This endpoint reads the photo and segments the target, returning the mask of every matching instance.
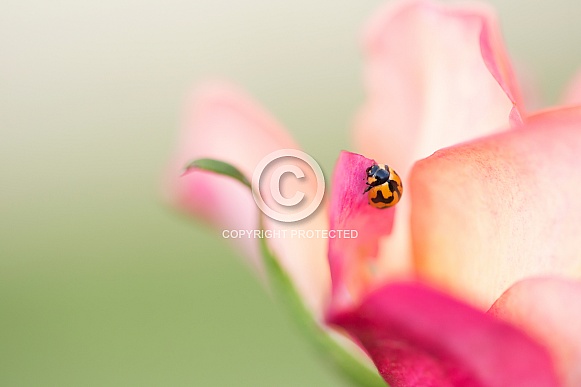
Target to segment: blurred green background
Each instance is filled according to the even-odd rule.
[[[338,386],[345,385],[318,358],[283,311],[271,299],[241,260],[215,234],[167,209],[160,200],[159,178],[176,138],[184,98],[191,86],[206,77],[226,77],[243,86],[280,119],[329,174],[339,147],[348,147],[348,133],[353,113],[362,100],[358,33],[362,24],[381,1],[280,1],[262,0],[212,1],[58,0],[49,2],[2,0],[0,8],[0,386]],[[548,102],[556,102],[561,90],[581,62],[580,4],[575,1],[536,2],[495,0],[511,54],[537,81]]]

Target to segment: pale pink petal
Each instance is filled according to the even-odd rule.
[[[570,280],[554,278],[538,278],[524,280],[514,285],[497,300],[490,310],[490,314],[510,322],[528,332],[531,336],[544,343],[548,346],[555,359],[560,376],[565,386],[576,387],[581,385],[581,282]]]
[[[563,105],[581,105],[581,71],[579,71],[573,79],[571,83],[567,89],[565,95],[563,99]]]
[[[267,113],[242,92],[231,86],[223,84],[211,84],[197,91],[188,105],[186,119],[176,152],[169,170],[166,187],[167,195],[176,206],[211,223],[221,234],[223,230],[254,230],[258,228],[259,211],[248,188],[229,178],[202,171],[193,171],[182,176],[181,172],[188,161],[200,158],[212,158],[227,162],[238,168],[250,181],[254,170],[261,159],[273,151],[288,148],[297,149],[296,143]],[[326,246],[323,239],[291,238],[290,232],[287,237],[269,239],[269,244],[279,258],[308,305],[317,313],[321,313],[330,288],[329,269],[325,257]],[[238,245],[243,254],[251,258],[256,265],[260,266],[259,240],[252,236],[229,240]],[[323,229],[328,227],[323,210],[296,226]],[[286,225],[266,219],[266,228],[274,230],[292,229],[294,225]]]
[[[520,106],[519,92],[500,35],[495,16],[489,9],[479,5],[457,6],[427,1],[391,2],[371,20],[364,35],[364,43],[366,59],[365,80],[368,97],[355,130],[356,149],[378,161],[386,158],[405,176],[416,159],[425,157],[440,148],[497,131],[507,126],[511,112],[516,105]],[[511,113],[518,122],[519,111]]]
[[[438,151],[432,156],[417,163],[411,175],[412,210],[411,217],[414,258],[418,274],[461,297],[487,309],[513,282],[530,276],[546,274],[556,274],[577,278],[581,278],[581,240],[578,235],[581,228],[581,109],[570,108],[544,112],[530,117],[525,127]]]
[[[252,176],[253,168],[263,156],[279,148],[296,147],[294,141],[271,119],[246,96],[232,86],[220,83],[206,85],[195,92],[186,106],[186,115],[178,145],[167,175],[166,195],[177,207],[203,219],[219,229],[256,229],[258,217],[258,210],[248,189],[232,179],[207,172],[198,172],[182,175],[183,169],[189,161],[200,158],[212,158],[227,162],[237,167],[247,176]],[[258,244],[250,239],[239,239],[244,254],[259,263]],[[248,146],[241,145],[249,144],[251,137],[255,139],[258,150],[254,151]]]
[[[329,322],[343,328],[361,343],[373,360],[384,379],[393,387],[465,387],[472,386],[501,387],[511,386],[546,387],[558,385],[550,356],[544,348],[513,326],[421,284],[415,283],[391,283],[368,295],[357,307],[329,316]]]
[[[495,15],[488,8],[475,4],[459,6],[421,0],[415,1],[391,2],[370,21],[364,34],[366,102],[359,114],[355,127],[354,138],[357,150],[381,163],[387,163],[396,169],[405,182],[414,161],[427,156],[440,148],[492,133],[507,127],[509,123],[520,124],[523,112],[520,95],[500,34]],[[409,228],[409,202],[405,197],[399,206],[392,234],[381,241],[379,264],[387,271],[402,272],[411,270],[411,259]]]
[[[333,308],[342,307],[351,303],[369,290],[372,285],[379,282],[377,266],[377,259],[379,238],[391,232],[395,210],[396,207],[381,209],[374,208],[368,204],[368,195],[364,192],[366,188],[366,169],[374,164],[374,160],[368,159],[358,154],[342,151],[337,162],[333,175],[330,208],[330,230],[341,232],[348,231],[348,238],[338,236],[329,240],[329,249],[328,253],[331,270],[333,294]]]

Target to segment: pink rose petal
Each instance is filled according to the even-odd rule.
[[[548,345],[555,359],[562,380],[567,387],[581,386],[581,282],[557,278],[536,278],[523,280],[514,285],[499,298],[488,312],[492,315],[510,322],[528,332],[531,336]]]
[[[512,110],[516,106],[521,107],[519,93],[493,11],[481,6],[456,6],[428,1],[391,2],[375,16],[368,25],[364,38],[366,61],[365,78],[368,97],[355,130],[356,149],[378,161],[389,157],[389,162],[397,166],[400,174],[405,178],[414,161],[427,156],[438,149],[479,136],[492,133],[506,127],[511,116],[517,123],[522,112]]]
[[[207,172],[194,172],[182,176],[181,171],[190,160],[201,158],[212,158],[227,162],[238,168],[247,176],[251,176],[254,167],[263,156],[279,148],[296,147],[294,141],[261,109],[239,90],[227,84],[216,83],[206,85],[195,92],[188,104],[186,117],[178,144],[179,145],[166,176],[166,193],[171,202],[178,207],[204,219],[218,229],[255,229],[257,224],[258,213],[251,194],[248,189],[232,179]],[[260,257],[257,242],[249,239],[241,239],[236,241],[243,250],[244,255],[250,258],[255,266],[260,266]],[[249,147],[239,146],[252,137],[257,139],[257,151],[253,152]]]
[[[212,158],[227,162],[236,167],[250,180],[254,169],[262,158],[276,150],[288,148],[297,149],[297,145],[278,123],[246,95],[232,86],[223,84],[210,84],[195,93],[189,106],[178,149],[167,174],[166,192],[169,198],[176,206],[211,223],[217,230],[255,230],[258,226],[259,212],[249,189],[238,182],[229,178],[202,171],[194,171],[182,176],[181,172],[186,163],[196,158]],[[290,232],[293,228],[326,229],[325,211],[321,210],[304,221],[296,224],[284,224],[266,219],[265,228],[275,230],[288,230],[288,237],[268,239],[269,244],[292,279],[307,304],[315,314],[321,315],[330,290],[330,276],[325,256],[326,240],[318,238],[291,238]],[[259,251],[259,240],[252,236],[235,239],[231,239],[259,269],[262,263]]]
[[[368,291],[371,284],[378,282],[376,266],[379,237],[390,234],[392,227],[395,208],[378,209],[368,205],[368,195],[364,192],[366,187],[366,169],[376,162],[357,154],[343,151],[336,164],[333,176],[330,206],[330,230],[355,230],[357,238],[337,238],[329,239],[329,261],[331,269],[334,306],[343,305],[357,299],[363,292]]]
[[[329,322],[343,328],[361,343],[373,360],[384,379],[393,387],[420,387],[473,386],[500,387],[511,386],[546,387],[558,385],[550,358],[545,349],[512,326],[443,294],[417,283],[391,283],[370,294],[355,308],[329,316]]]
[[[488,8],[475,4],[458,6],[428,1],[389,2],[370,22],[364,34],[364,46],[366,58],[365,79],[367,98],[355,126],[354,138],[357,150],[381,163],[387,163],[397,170],[405,185],[413,162],[429,155],[440,148],[492,133],[507,127],[510,121],[519,125],[524,114],[519,92],[494,14]],[[411,271],[413,267],[410,237],[409,188],[398,206],[398,214],[391,236],[382,239],[378,262],[384,272],[403,273]]]
[[[522,130],[510,131],[442,150],[416,164],[411,176],[412,212],[411,216],[413,247],[416,267],[420,276],[486,309],[513,283],[529,276],[555,274],[577,278],[581,278],[581,240],[579,236],[581,225],[581,108],[548,111],[530,117]]]

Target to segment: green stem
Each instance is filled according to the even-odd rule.
[[[295,318],[303,332],[316,344],[317,348],[329,358],[335,366],[357,385],[372,387],[385,387],[386,383],[379,375],[376,370],[369,367],[333,338],[328,331],[323,328],[304,304],[293,283],[269,248],[265,239],[260,239],[260,246],[265,266],[271,283],[277,295]],[[211,159],[198,159],[189,163],[185,168],[184,174],[194,170],[206,170],[233,178],[251,189],[251,185],[247,178],[235,167],[222,161]],[[262,215],[259,221],[259,228],[264,229]]]
[[[335,367],[341,371],[349,380],[359,386],[380,387],[386,387],[386,383],[375,370],[370,368],[335,340],[315,319],[303,302],[294,285],[269,248],[265,239],[260,239],[260,245],[264,263],[268,274],[269,279],[278,296],[294,317],[302,331],[306,334],[322,353],[329,357]],[[262,220],[261,216],[260,228],[263,229]]]

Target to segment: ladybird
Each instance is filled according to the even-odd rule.
[[[386,164],[374,164],[366,169],[367,187],[363,193],[368,193],[368,201],[371,206],[381,209],[391,207],[398,203],[401,198],[403,191],[403,187],[400,176],[390,167]]]

